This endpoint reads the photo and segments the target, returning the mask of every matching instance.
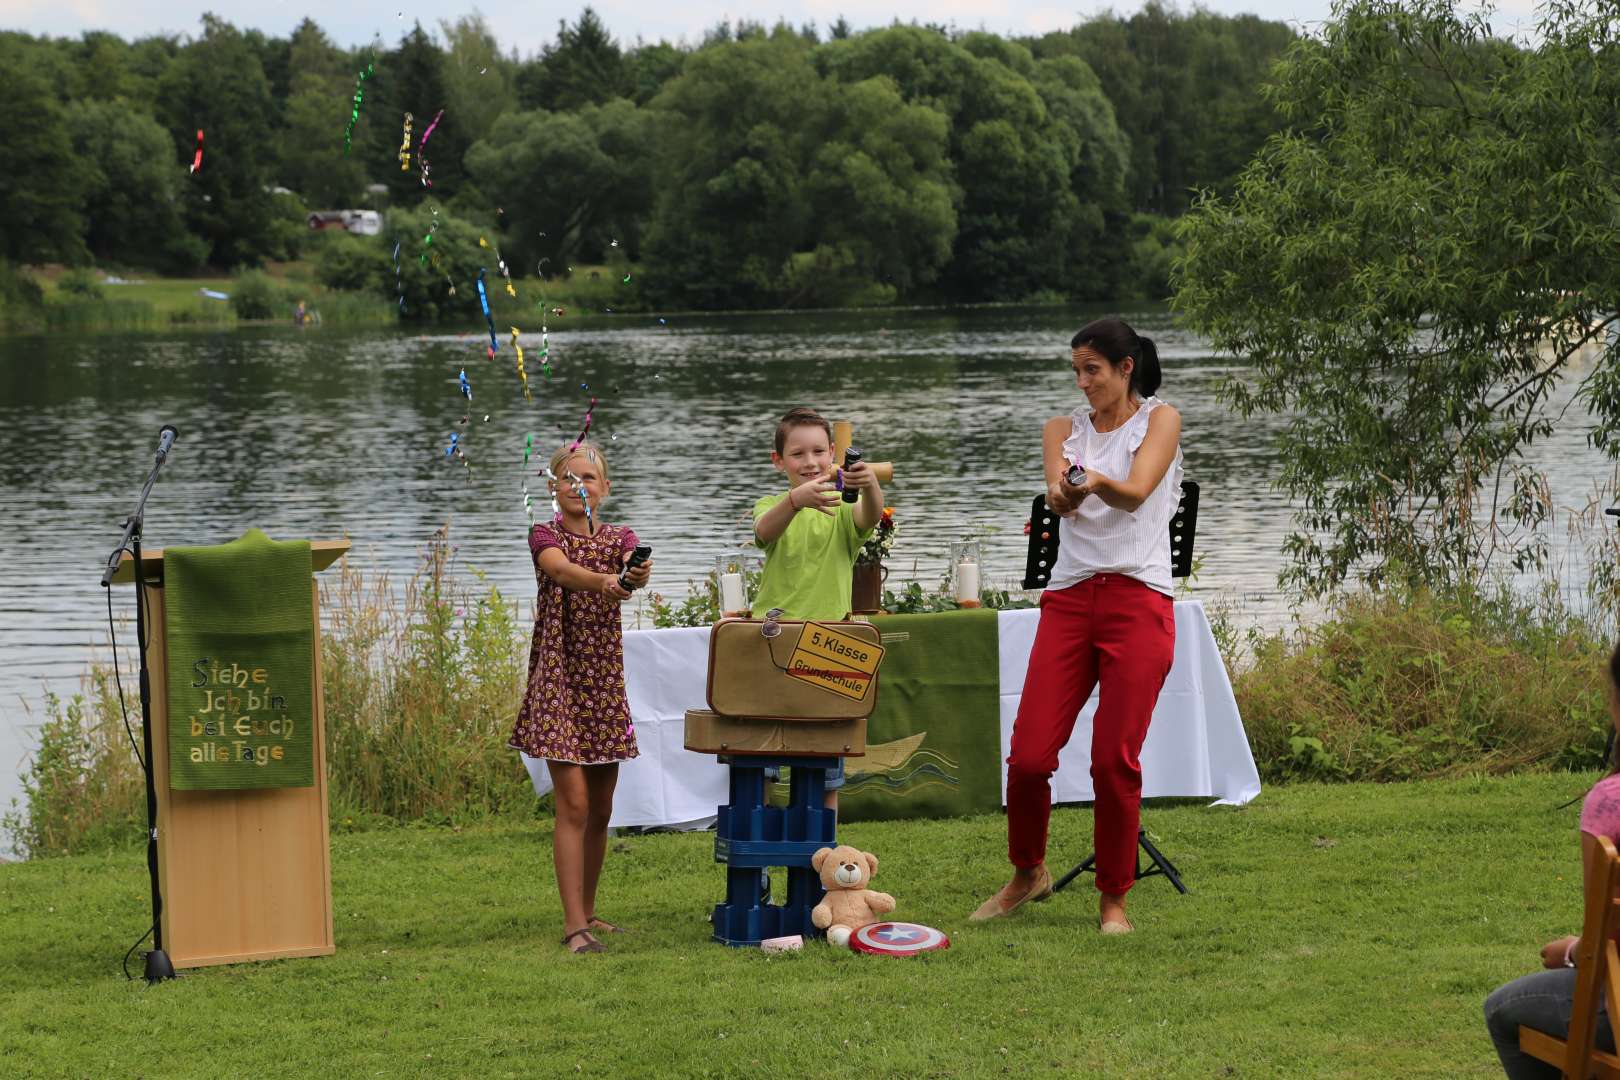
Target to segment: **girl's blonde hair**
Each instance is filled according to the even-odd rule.
[[[550,458],[549,469],[552,477],[558,480],[565,479],[563,466],[571,457],[584,456],[599,468],[603,480],[607,481],[609,477],[608,465],[600,447],[593,442],[583,441],[562,445]]]

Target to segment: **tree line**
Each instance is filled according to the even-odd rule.
[[[101,32],[67,40],[0,33],[0,95],[12,105],[0,133],[0,259],[184,272],[315,255],[327,284],[406,295],[406,312],[426,315],[474,302],[471,288],[448,291],[472,265],[497,266],[475,239],[486,236],[515,277],[566,273],[574,263],[635,267],[634,294],[650,304],[703,308],[840,305],[848,303],[1164,297],[1176,245],[1172,223],[1201,191],[1228,192],[1246,163],[1283,124],[1260,85],[1296,37],[1283,23],[1170,9],[1153,2],[1132,16],[1105,15],[1044,36],[1017,38],[904,23],[856,33],[842,20],[827,28],[721,23],[695,44],[616,42],[589,7],[532,57],[505,50],[481,15],[408,30],[392,47],[340,48],[309,18],[282,39],[205,15],[197,35],[126,40]],[[385,210],[384,235],[368,239],[311,237],[309,210],[368,206]],[[419,140],[442,110],[426,146],[431,186],[424,185]]]

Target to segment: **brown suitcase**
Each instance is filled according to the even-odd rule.
[[[844,696],[785,673],[806,624],[800,621],[780,621],[781,634],[769,640],[762,635],[762,620],[727,618],[711,628],[706,699],[712,711],[727,716],[822,721],[864,718],[871,714],[877,698],[877,675],[867,678],[864,695],[859,700]],[[871,646],[881,656],[880,634],[870,623],[828,621],[823,624],[837,629],[841,634]]]
[[[707,710],[693,709],[685,713],[685,749],[699,753],[745,755],[863,756],[866,748],[867,719],[861,718],[803,723],[791,720],[723,715]]]

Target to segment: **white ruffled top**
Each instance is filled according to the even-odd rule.
[[[1085,499],[1077,510],[1059,521],[1060,548],[1047,588],[1053,590],[1067,588],[1099,573],[1115,573],[1133,577],[1159,592],[1173,596],[1168,526],[1178,507],[1184,473],[1182,453],[1178,445],[1173,462],[1151,494],[1134,512],[1116,509],[1094,495]],[[1077,408],[1072,415],[1071,434],[1062,447],[1066,460],[1115,480],[1127,480],[1136,453],[1145,438],[1151,412],[1165,403],[1155,396],[1142,401],[1137,412],[1118,428],[1104,434],[1095,431],[1088,406]]]

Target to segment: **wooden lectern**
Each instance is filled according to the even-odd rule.
[[[148,661],[151,690],[151,766],[155,772],[162,941],[175,969],[265,959],[333,954],[334,950],[318,586],[311,580],[314,597],[313,719],[314,783],[312,787],[253,790],[170,790],[167,670],[162,550],[142,552],[149,638]],[[312,567],[316,573],[329,567],[350,548],[347,540],[311,542]],[[134,583],[133,559],[126,551],[113,582]]]

